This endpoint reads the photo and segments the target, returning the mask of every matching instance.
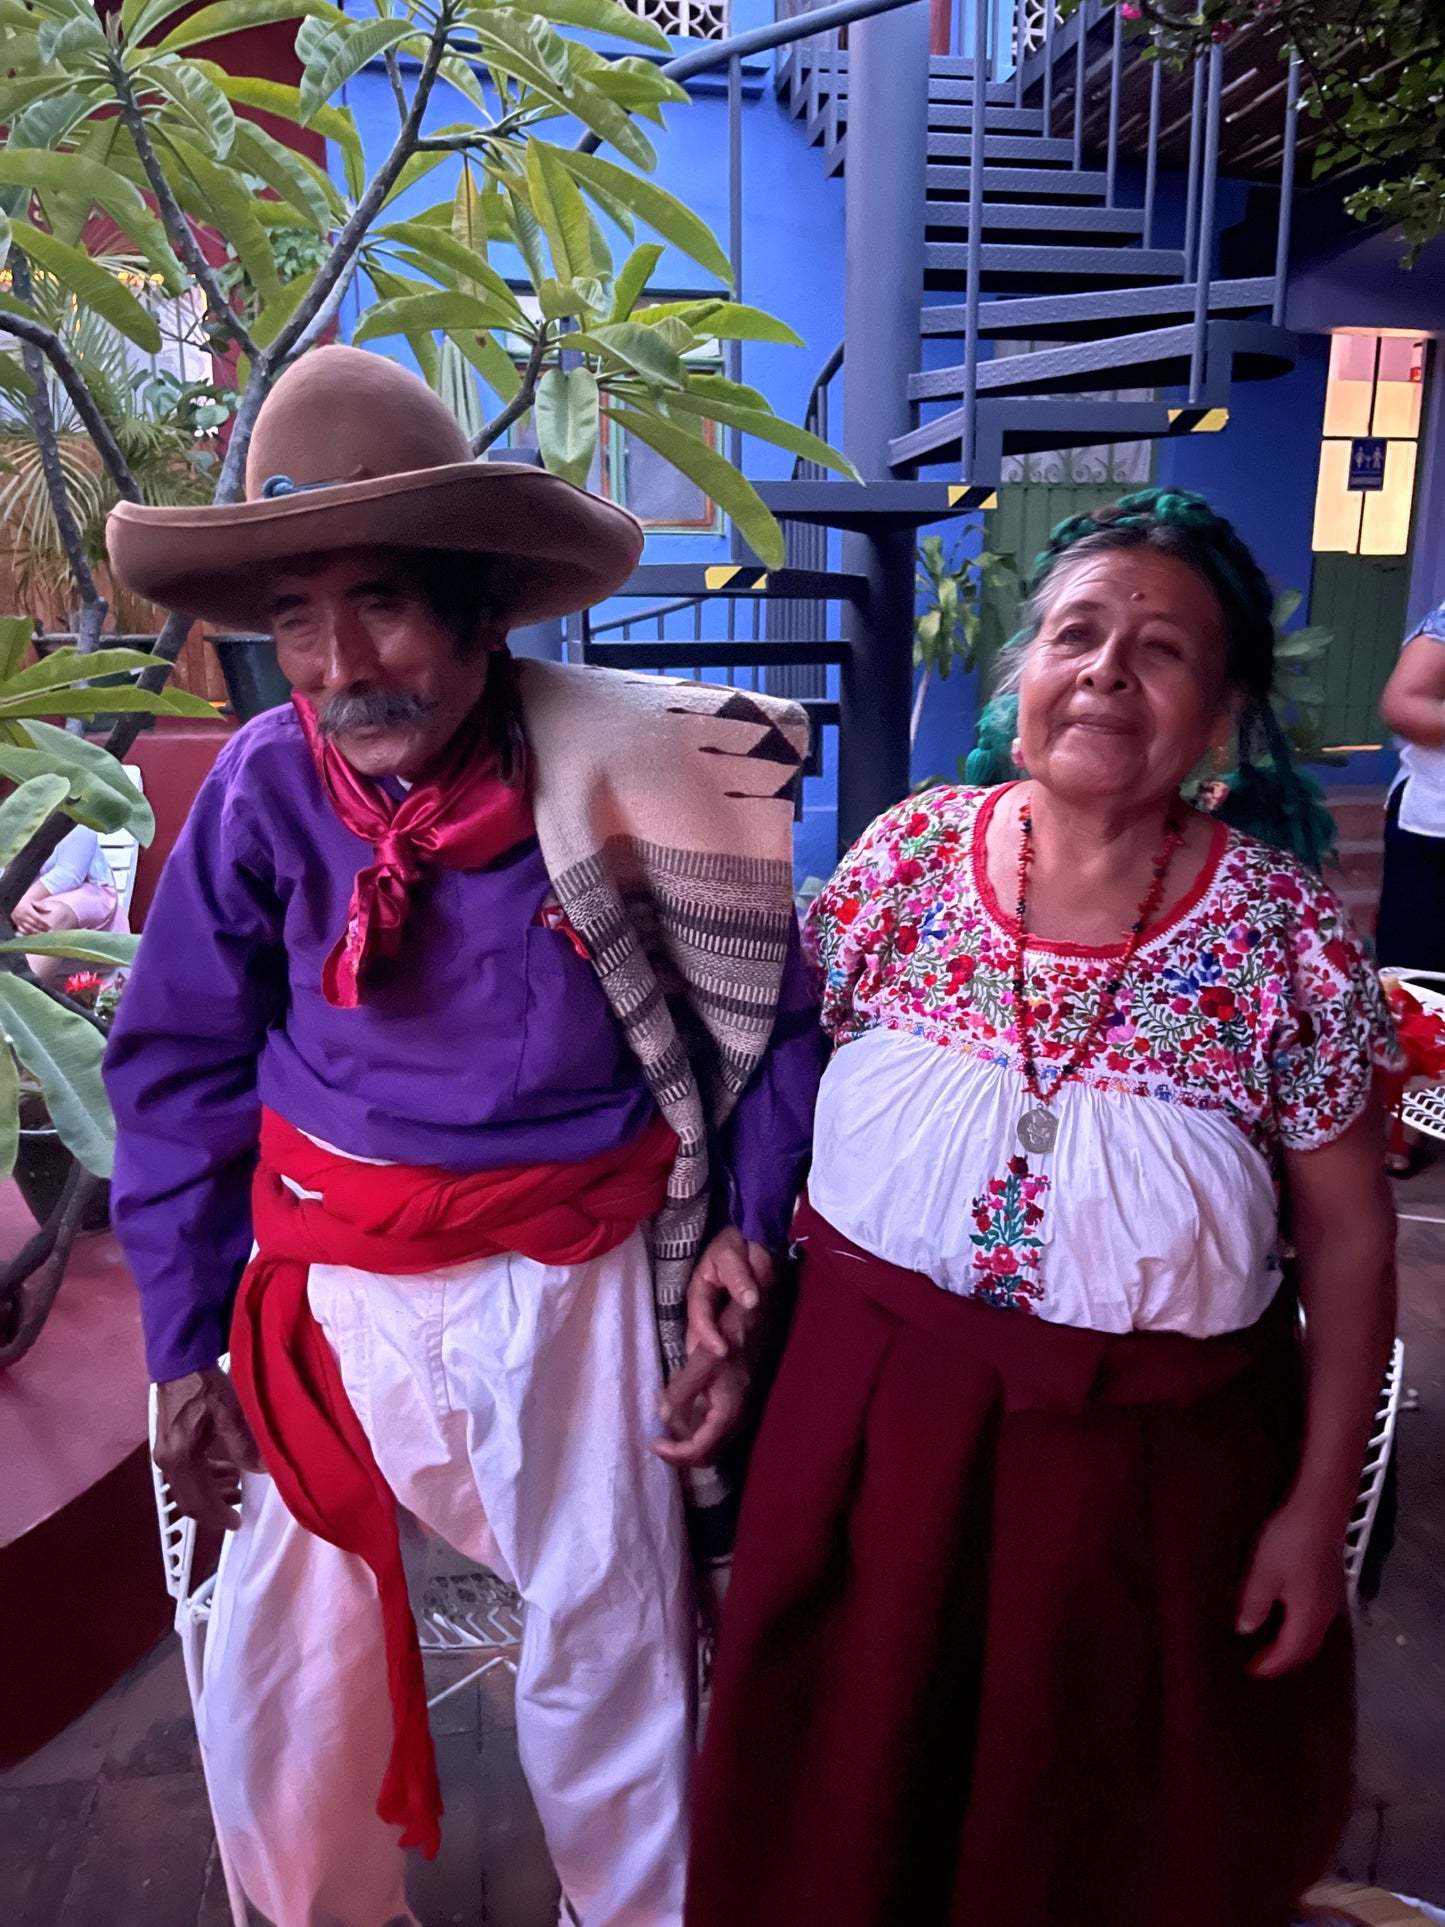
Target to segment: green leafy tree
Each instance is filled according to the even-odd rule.
[[[16,1160],[22,1073],[40,1093],[55,1128],[76,1162],[50,1219],[10,1262],[0,1267],[0,1367],[13,1362],[32,1345],[58,1290],[73,1241],[111,1168],[113,1125],[99,1074],[105,1026],[73,999],[36,981],[25,962],[28,955],[58,956],[111,971],[131,961],[137,938],[80,930],[17,937],[8,921],[0,950],[0,1175],[8,1178]],[[0,807],[0,865],[9,867],[58,811],[66,828],[77,822],[103,832],[125,830],[146,844],[155,832],[151,808],[107,749],[55,725],[54,717],[93,721],[100,713],[211,715],[208,704],[183,692],[145,690],[137,679],[151,668],[150,657],[130,649],[61,650],[25,667],[33,626],[27,617],[0,618],[0,774],[13,788]]]
[[[1374,178],[1349,190],[1344,204],[1357,218],[1400,225],[1410,259],[1445,226],[1445,9],[1440,0],[1199,0],[1117,0],[1126,15],[1153,30],[1164,58],[1185,59],[1229,40],[1237,30],[1265,18],[1282,32],[1284,53],[1296,52],[1303,68],[1302,110],[1323,124],[1323,137],[1314,150],[1315,175],[1369,170]]]
[[[235,390],[165,381],[145,398],[186,443],[169,445],[194,470],[195,438],[230,419],[224,457],[209,480],[215,502],[239,499],[255,417],[279,373],[332,331],[349,292],[360,295],[359,343],[405,342],[425,376],[466,422],[476,456],[529,420],[546,467],[585,483],[603,435],[618,429],[663,457],[721,506],[764,564],[782,564],[782,533],[747,478],[713,446],[713,429],[737,430],[846,475],[850,465],[818,438],[778,417],[761,392],[709,370],[707,350],[727,340],[802,345],[782,320],[731,298],[728,260],[707,225],[656,182],[652,127],[687,96],[652,57],[606,55],[565,30],[604,34],[665,55],[665,36],[614,0],[379,0],[374,16],[350,16],[327,0],[218,0],[187,13],[185,0],[127,0],[102,18],[91,0],[0,0],[0,269],[1,395],[34,452],[31,499],[42,486],[78,604],[78,649],[22,671],[15,627],[0,683],[0,776],[29,778],[0,811],[0,1009],[13,1052],[39,1080],[60,1133],[81,1162],[53,1220],[0,1277],[0,1365],[33,1341],[93,1184],[106,1167],[113,1128],[96,1073],[99,1046],[92,1019],[29,981],[9,916],[73,820],[89,820],[72,781],[76,756],[111,764],[114,794],[138,812],[118,765],[147,709],[189,712],[193,699],[161,693],[187,624],[167,620],[148,659],[100,649],[108,608],[95,579],[98,525],[112,499],[155,497],[129,410],[116,405],[80,332],[154,356],[161,345],[153,301],[135,289],[137,267],[150,293],[198,301],[210,349],[235,369]],[[256,26],[296,20],[300,86],[238,75],[194,51]],[[398,112],[391,148],[369,168],[352,114],[336,100],[353,75],[382,59]],[[702,300],[649,301],[648,286],[667,245],[687,256],[718,291]],[[75,723],[123,711],[103,751],[6,705],[17,695]],[[339,180],[251,118],[259,113],[325,137],[341,159]],[[418,185],[447,163],[456,176],[436,203],[409,213]],[[17,1103],[0,1058],[0,1166]],[[442,83],[467,104],[465,120],[437,125]],[[99,963],[106,945],[85,937],[63,953]],[[80,678],[120,675],[127,685],[90,690]]]
[[[1017,571],[1011,559],[985,550],[965,560],[958,549],[946,555],[942,537],[926,536],[918,545],[916,586],[925,605],[914,619],[914,663],[919,672],[910,724],[910,747],[916,743],[926,697],[933,678],[947,679],[956,665],[965,675],[987,664],[1006,638],[1007,613],[1016,605],[1019,588]]]

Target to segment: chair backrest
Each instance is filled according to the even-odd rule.
[[[128,917],[134,893],[139,853],[138,840],[128,831],[118,830],[101,835],[99,842],[110,868],[120,906]],[[122,765],[127,776],[144,794],[144,784],[141,771],[133,765]]]

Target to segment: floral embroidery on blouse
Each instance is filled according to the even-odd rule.
[[[973,1296],[996,1308],[1031,1312],[1045,1294],[1041,1274],[1043,1239],[1037,1234],[1045,1216],[1043,1201],[1051,1184],[1047,1173],[1031,1172],[1025,1156],[1010,1157],[1006,1175],[989,1179],[985,1192],[973,1198],[971,1209],[975,1230],[970,1239],[976,1250]]]
[[[1342,1135],[1364,1107],[1375,1068],[1397,1068],[1400,1061],[1376,972],[1346,910],[1319,878],[1292,859],[1222,825],[1192,894],[1142,946],[1117,1001],[1103,1046],[1083,1076],[1097,1088],[1225,1113],[1277,1167],[1279,1150],[1317,1148]],[[804,944],[823,981],[823,1024],[840,1045],[882,1025],[1018,1070],[1019,1040],[1012,1019],[1012,938],[988,883],[983,853],[988,815],[1006,791],[939,787],[893,808],[871,827],[810,908]],[[1056,1075],[1091,1022],[1114,950],[1032,941],[1027,955],[1028,991],[1040,1078]]]

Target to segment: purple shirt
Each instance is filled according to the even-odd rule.
[[[590,1158],[639,1136],[655,1113],[646,1082],[591,968],[566,935],[539,921],[552,887],[535,840],[483,871],[429,870],[415,889],[401,958],[373,966],[363,1007],[337,1011],[320,994],[321,968],[344,924],[356,871],[371,859],[370,846],[343,827],[323,793],[298,721],[289,706],[258,717],[225,746],[165,867],[106,1053],[105,1077],[118,1128],[111,1218],[140,1290],[149,1369],[161,1381],[214,1362],[226,1348],[231,1299],[251,1246],[250,1192],[262,1105],[351,1156],[469,1171]],[[716,1146],[716,1215],[772,1249],[781,1247],[810,1150],[813,1107],[826,1049],[796,936],[785,964],[779,1011],[769,1049]]]

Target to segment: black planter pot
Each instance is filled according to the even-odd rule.
[[[20,1132],[14,1175],[18,1190],[38,1225],[46,1223],[58,1202],[75,1160],[52,1125],[42,1097],[32,1093],[22,1097],[19,1108]],[[108,1184],[82,1221],[82,1229],[91,1232],[105,1230],[109,1223],[109,1188]]]
[[[232,709],[243,723],[271,708],[283,706],[290,701],[291,688],[278,666],[273,639],[262,635],[213,635],[208,639],[220,662]]]

